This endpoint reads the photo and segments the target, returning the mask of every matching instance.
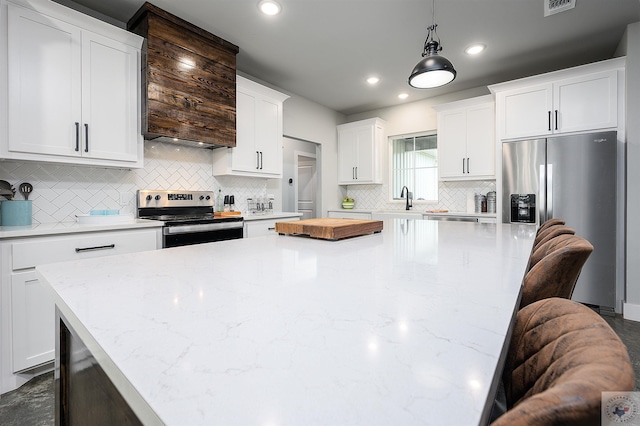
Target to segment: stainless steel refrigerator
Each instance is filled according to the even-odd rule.
[[[503,143],[502,222],[517,222],[538,225],[550,218],[561,218],[582,237],[590,241],[595,249],[584,266],[577,282],[572,299],[584,303],[598,306],[605,311],[614,311],[616,302],[616,162],[617,140],[615,131],[579,135],[574,135]]]

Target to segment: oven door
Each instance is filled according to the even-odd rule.
[[[175,247],[196,244],[243,238],[243,221],[235,221],[233,222],[222,222],[188,225],[189,224],[165,226],[163,229],[163,248]]]

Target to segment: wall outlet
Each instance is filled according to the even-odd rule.
[[[120,198],[119,202],[121,206],[127,206],[132,202],[133,198],[133,194],[132,194],[128,192],[120,192],[119,194],[119,198]]]

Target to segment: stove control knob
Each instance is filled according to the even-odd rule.
[[[156,195],[155,197],[155,201],[156,199],[157,201],[161,199],[161,196],[160,195]]]
[[[208,194],[206,197],[206,200],[210,200],[211,198]]]
[[[204,196],[202,195],[200,195],[199,199],[202,200],[204,199]]]
[[[149,201],[153,198],[152,197],[151,195],[147,195],[146,198],[147,201]]]

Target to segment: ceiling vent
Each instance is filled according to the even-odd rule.
[[[544,0],[544,15],[545,17],[561,12],[571,9],[575,7],[575,0]]]

